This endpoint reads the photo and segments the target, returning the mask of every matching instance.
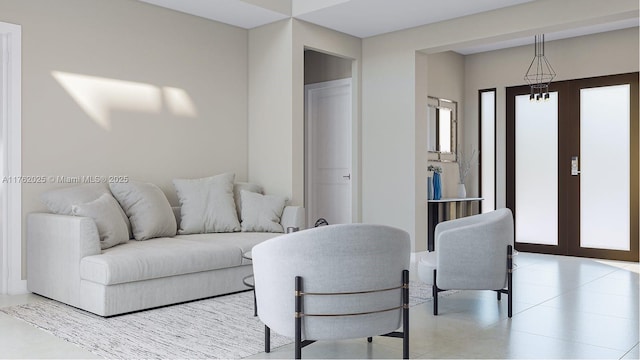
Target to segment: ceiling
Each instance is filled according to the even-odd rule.
[[[361,38],[369,37],[381,34],[484,12],[506,7],[518,5],[537,0],[314,0],[138,0],[148,3],[232,25],[249,29],[292,17]],[[639,26],[639,19],[633,19],[545,34],[547,41]],[[530,44],[531,38],[527,37],[477,46],[454,49],[464,55],[504,48]]]

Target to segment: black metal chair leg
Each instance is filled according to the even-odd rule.
[[[432,288],[433,306],[433,314],[434,316],[438,315],[438,290],[436,284],[436,274],[437,270],[434,269],[433,282]]]
[[[495,291],[497,292],[497,300],[500,301],[501,301],[501,296],[502,292],[499,290]]]
[[[301,323],[302,305],[301,301],[302,283],[302,278],[296,275],[295,280],[295,344],[294,355],[295,359],[301,359],[302,340],[301,339]]]
[[[513,249],[512,245],[509,245],[507,250],[508,254],[508,272],[507,285],[508,307],[508,317],[510,318],[512,317],[513,291]]]
[[[270,353],[270,329],[269,327],[265,325],[265,353]]]
[[[403,274],[403,293],[402,291],[403,299],[403,359],[409,359],[409,332],[410,328],[409,321],[409,271],[404,269]]]
[[[509,292],[507,296],[508,296],[508,317],[511,318],[512,318],[512,291],[510,287],[508,290],[508,292]]]
[[[255,287],[253,291],[254,307],[254,317],[257,316],[257,300],[255,291]]]

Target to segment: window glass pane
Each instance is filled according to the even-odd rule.
[[[480,112],[481,119],[480,123],[481,129],[481,147],[480,151],[481,163],[481,195],[484,199],[482,203],[482,212],[485,213],[495,210],[495,91],[485,91],[481,93],[481,114]]]
[[[549,100],[541,101],[529,101],[529,95],[516,96],[516,198],[516,241],[524,243],[557,245],[558,241],[558,146],[558,92],[552,92]]]
[[[439,126],[440,152],[451,152],[451,109],[439,108]]]
[[[630,85],[622,85],[580,89],[580,96],[580,180],[580,235],[581,247],[623,250],[629,250],[630,224]]]

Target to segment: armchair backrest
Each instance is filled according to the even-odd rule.
[[[366,291],[398,287],[402,282],[402,271],[409,268],[410,258],[410,238],[405,231],[387,226],[363,224],[345,224],[319,227],[288,234],[273,238],[255,246],[252,251],[258,314],[261,320],[274,331],[285,336],[294,337],[294,289],[296,276],[302,277],[304,292],[325,293]],[[302,335],[304,339],[321,340],[343,338],[359,338],[384,334],[400,328],[401,312],[397,310],[356,316],[316,317],[304,317],[302,321]],[[303,309],[304,314],[331,314],[358,313],[393,308],[402,305],[401,290],[332,296],[304,296]]]
[[[494,290],[505,288],[507,280],[507,247],[514,244],[514,232],[513,217],[510,209],[504,208],[488,213],[470,216],[459,219],[443,222],[437,225],[435,231],[435,243],[437,262],[437,268],[436,283],[440,289],[461,289]]]

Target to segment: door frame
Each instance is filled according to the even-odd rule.
[[[569,123],[579,124],[580,118],[580,89],[626,84],[630,84],[630,121],[629,125],[630,139],[630,170],[630,188],[629,192],[630,200],[630,226],[629,230],[630,240],[630,250],[626,251],[606,249],[596,249],[580,247],[580,220],[574,218],[568,233],[568,252],[582,257],[603,258],[628,261],[639,261],[638,226],[638,197],[639,193],[638,182],[639,145],[638,141],[639,121],[638,107],[639,103],[638,78],[639,72],[581,79],[578,84],[570,89],[571,100],[577,102],[578,112],[570,112],[569,116],[575,117]],[[572,191],[567,194],[569,198],[568,204],[580,204],[580,191]],[[573,181],[572,187],[579,187],[579,177],[567,175],[565,181]],[[563,158],[567,160],[566,165],[573,154],[567,153]],[[568,128],[565,134],[581,130]],[[565,211],[572,212],[571,207]],[[579,136],[577,147],[579,150]]]
[[[12,179],[21,177],[21,25],[0,22],[0,50],[2,59],[8,59],[0,61],[0,70],[2,74],[0,78],[0,116],[1,158],[0,177],[4,180],[6,176]],[[28,292],[25,280],[22,279],[23,257],[22,228],[21,185],[20,181],[1,181],[0,186],[0,206],[1,210],[0,221],[0,294],[19,294]]]
[[[559,102],[558,107],[558,195],[558,207],[559,225],[562,219],[568,219],[568,224],[558,227],[558,245],[516,243],[516,247],[519,251],[609,259],[628,261],[639,261],[638,224],[639,191],[638,184],[639,145],[638,82],[638,72],[554,82],[549,87],[550,92],[558,91]],[[577,131],[570,123],[579,124],[579,93],[582,88],[616,85],[624,83],[631,83],[630,102],[631,107],[630,118],[630,251],[582,248],[579,243],[580,235],[571,237],[580,227],[580,218],[567,216],[573,211],[571,206],[580,203],[580,192],[575,190],[579,185],[579,177],[571,176],[567,170],[570,159],[576,153],[570,149],[579,149],[580,136],[570,136]],[[515,97],[519,95],[528,95],[531,89],[528,85],[510,87],[506,88],[506,179],[506,206],[516,213],[515,186]],[[572,108],[562,104],[578,104],[578,111],[573,111]]]
[[[354,128],[353,83],[353,77],[343,79],[333,80],[304,85],[304,148],[305,152],[304,156],[305,162],[304,171],[305,175],[304,179],[304,207],[307,209],[306,214],[307,225],[311,227],[316,219],[312,219],[311,212],[309,209],[309,202],[311,198],[311,188],[310,181],[313,175],[312,167],[311,165],[313,161],[311,152],[312,144],[312,134],[310,133],[312,128],[309,123],[310,117],[310,104],[311,100],[310,95],[314,90],[333,88],[349,85],[351,96],[351,101],[350,122],[349,126],[351,133],[349,138],[351,152],[350,167],[351,177],[350,181],[351,189],[350,209],[351,215],[351,221],[353,222],[356,216],[354,202],[358,182],[354,160]]]

